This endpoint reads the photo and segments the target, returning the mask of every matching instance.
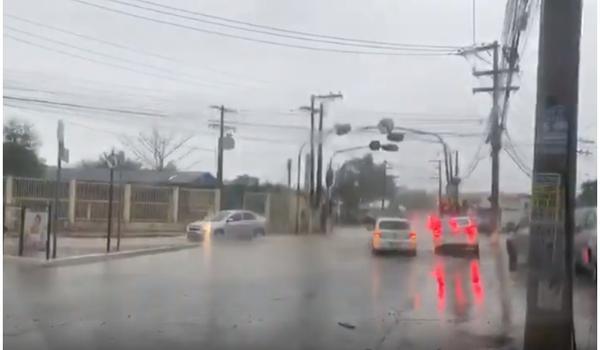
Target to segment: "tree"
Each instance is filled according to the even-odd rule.
[[[37,154],[37,148],[39,145],[39,139],[31,124],[13,119],[7,122],[4,126],[3,158],[4,174],[8,175],[30,177],[39,177],[43,176],[45,166],[42,160],[40,160]]]
[[[592,181],[586,181],[581,184],[581,192],[577,199],[578,205],[583,206],[597,206],[597,179]]]
[[[34,132],[33,127],[30,123],[24,121],[20,121],[16,119],[11,119],[5,124],[3,128],[4,136],[4,142],[6,142],[18,145],[28,149],[35,150],[39,147],[39,140],[38,135]]]
[[[111,154],[115,154],[115,162],[116,160],[115,168],[122,170],[138,170],[142,168],[142,163],[136,161],[132,159],[127,158],[123,150],[115,150],[114,148],[110,150],[112,151],[104,152],[99,156],[97,160],[82,160],[78,166],[82,168],[109,168],[109,161]]]
[[[371,202],[382,198],[389,199],[395,198],[396,191],[396,187],[393,176],[386,175],[385,180],[385,194],[384,191],[384,164],[375,164],[372,155],[368,154],[362,158],[356,158],[346,161],[336,173],[334,185],[332,192],[335,197],[340,198],[346,207],[353,208],[357,208],[361,202]]]
[[[188,147],[188,151],[182,154],[180,152],[193,136],[179,137],[168,134],[161,134],[156,127],[150,134],[140,133],[138,137],[134,139],[122,138],[123,145],[131,151],[139,161],[151,169],[159,171],[172,170],[176,170],[176,162],[191,154],[196,149]]]

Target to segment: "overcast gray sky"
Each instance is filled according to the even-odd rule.
[[[309,119],[304,113],[288,111],[309,103],[309,94],[342,91],[345,99],[327,104],[326,127],[338,122],[349,122],[355,127],[375,124],[382,117],[393,117],[397,124],[434,131],[483,133],[485,125],[476,120],[488,117],[491,101],[490,95],[473,95],[471,88],[487,84],[472,77],[473,64],[483,68],[485,63],[454,56],[382,56],[310,51],[246,41],[170,26],[96,8],[71,0],[40,1],[30,0],[5,0],[4,5],[4,94],[21,98],[34,98],[108,108],[115,108],[163,114],[167,117],[138,116],[114,112],[49,108],[36,103],[5,100],[4,118],[17,117],[33,121],[42,140],[41,155],[50,164],[56,164],[56,122],[61,117],[66,123],[66,146],[70,148],[72,162],[96,157],[100,153],[120,144],[119,135],[135,136],[156,126],[176,137],[195,134],[189,146],[202,148],[178,163],[180,169],[215,172],[216,132],[208,127],[208,120],[218,117],[216,111],[207,108],[212,104],[224,104],[240,112],[226,117],[233,123],[237,121],[236,149],[225,154],[225,179],[246,173],[273,182],[285,182],[285,159],[295,159],[300,145],[308,136],[307,129],[257,127],[246,124],[263,123],[307,127]],[[382,41],[459,46],[472,44],[471,0],[440,1],[436,0],[330,0],[281,1],[249,0],[228,1],[154,0],[175,7],[250,22],[306,32]],[[508,118],[508,131],[525,162],[531,165],[533,149],[533,126],[535,105],[538,20],[537,14],[522,62],[518,83],[522,89],[514,95]],[[596,1],[584,1],[584,19],[581,44],[579,130],[580,137],[596,140]],[[386,159],[393,164],[400,184],[432,190],[435,186],[433,166],[427,161],[441,157],[439,145],[408,137],[398,153],[374,154],[377,160]],[[477,43],[500,40],[505,1],[477,1],[476,18]],[[265,36],[167,16],[105,0],[94,0],[98,5],[194,27],[264,39]],[[503,152],[501,160],[501,189],[508,192],[529,191],[531,182]],[[447,137],[451,148],[460,152],[462,170],[467,167],[478,150],[482,137]],[[490,181],[490,161],[484,156],[475,171],[463,182],[463,190],[488,190]],[[364,144],[378,136],[355,134],[332,139],[326,146],[325,159],[336,149]],[[593,156],[579,158],[578,179],[596,178],[596,146],[592,145]],[[8,14],[121,45],[120,48],[63,33],[16,19]],[[270,38],[277,42],[308,44],[283,38]],[[150,6],[135,0],[125,0],[132,5]],[[481,156],[489,154],[487,145],[482,146]],[[138,72],[116,68],[125,66]]]

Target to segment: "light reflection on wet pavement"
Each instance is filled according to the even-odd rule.
[[[430,235],[418,234],[419,253],[416,257],[397,255],[372,256],[368,248],[368,233],[362,228],[340,228],[326,236],[270,236],[250,241],[210,241],[197,249],[86,265],[55,268],[25,268],[5,263],[4,342],[8,349],[43,348],[86,348],[96,344],[104,344],[98,348],[142,348],[269,349],[521,349],[525,307],[525,276],[523,272],[508,274],[507,287],[512,308],[511,324],[504,330],[500,293],[501,287],[487,237],[481,237],[480,259],[464,256],[436,256],[433,252]],[[575,291],[576,331],[579,349],[595,348],[595,287],[583,276],[578,279]]]

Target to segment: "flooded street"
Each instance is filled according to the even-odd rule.
[[[103,348],[162,349],[166,348],[257,349],[275,348],[292,349],[521,349],[525,311],[525,275],[523,271],[508,274],[507,288],[511,309],[510,324],[504,327],[499,282],[488,238],[482,235],[480,258],[461,256],[438,256],[434,254],[430,238],[427,234],[418,234],[418,255],[414,257],[399,255],[372,256],[368,244],[368,232],[362,227],[339,228],[327,236],[269,236],[247,241],[206,241],[198,249],[76,266],[52,268],[28,267],[5,262],[4,341],[7,349],[47,348],[54,349],[88,348],[102,340]],[[596,305],[595,288],[586,276],[579,276],[574,290],[576,332],[578,349],[596,349]]]

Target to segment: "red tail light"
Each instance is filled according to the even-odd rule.
[[[375,238],[380,239],[381,237],[381,231],[374,231],[373,234],[373,238]]]
[[[409,239],[412,240],[416,240],[417,234],[416,236],[416,232],[412,231],[409,234]]]

